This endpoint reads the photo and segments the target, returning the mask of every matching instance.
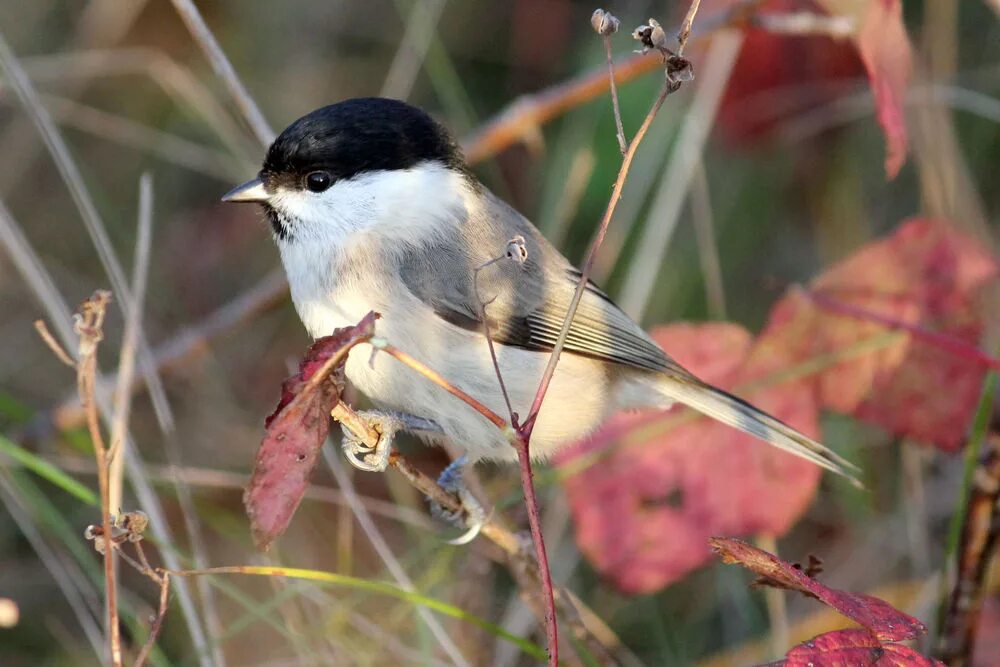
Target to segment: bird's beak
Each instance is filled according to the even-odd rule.
[[[269,200],[270,196],[265,189],[264,185],[260,178],[256,178],[234,188],[222,197],[222,202],[251,203],[263,203]]]

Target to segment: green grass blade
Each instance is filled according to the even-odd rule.
[[[313,581],[319,583],[344,587],[393,597],[416,605],[420,605],[444,615],[470,623],[498,637],[509,641],[517,646],[528,655],[543,660],[547,657],[546,651],[535,643],[510,633],[501,627],[446,602],[402,589],[389,583],[367,580],[339,574],[315,570],[274,566],[230,566],[171,573],[177,576],[194,576],[222,574],[241,574],[257,576],[276,576]]]
[[[98,499],[94,492],[52,464],[26,450],[0,434],[0,451],[16,461],[35,474],[85,503],[94,506],[98,505]]]

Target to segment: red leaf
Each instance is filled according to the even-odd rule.
[[[997,275],[997,263],[981,246],[944,224],[915,218],[902,224],[892,236],[868,245],[815,279],[811,291],[794,288],[773,308],[768,325],[755,342],[745,330],[733,324],[673,325],[653,331],[654,338],[680,362],[707,381],[728,389],[791,369],[829,360],[794,380],[787,379],[747,395],[752,402],[810,435],[818,436],[817,411],[823,407],[853,415],[897,433],[952,449],[960,444],[974,411],[986,366],[976,348],[981,324],[976,292]],[[721,425],[702,419],[681,419],[674,413],[617,416],[587,441],[559,455],[575,521],[577,542],[592,564],[626,591],[647,592],[666,586],[707,561],[707,551],[700,546],[711,534],[783,534],[810,504],[820,474],[818,468]],[[909,331],[887,340],[893,331],[879,319],[890,319],[959,345],[944,349]],[[866,316],[850,316],[829,307],[834,301]]]
[[[904,108],[905,98],[913,66],[913,55],[903,20],[901,0],[869,0],[857,38],[859,51],[867,72],[870,84],[875,97],[876,115],[886,137],[886,152],[885,167],[888,179],[894,179],[905,161],[908,148],[908,139]]]
[[[690,411],[677,409],[668,416],[628,415],[616,417],[591,439],[557,457],[566,472],[581,464],[586,468],[564,480],[574,516],[578,545],[595,567],[627,592],[650,592],[679,579],[711,558],[705,542],[713,534],[785,533],[811,502],[821,472],[816,466],[761,443],[733,429],[703,418],[692,419]],[[673,351],[678,361],[709,382],[728,388],[788,366],[792,359],[776,346],[753,344],[749,333],[737,325],[721,323],[698,325],[679,324],[655,329],[652,336],[666,349]],[[752,394],[753,402],[813,436],[818,432],[816,400],[806,384],[792,382]],[[620,438],[612,450],[603,452],[606,441],[651,421],[674,423],[668,432]],[[586,465],[592,456],[603,457],[598,465]]]
[[[730,538],[711,538],[710,544],[721,556],[725,563],[739,563],[767,580],[770,585],[797,591],[816,598],[863,626],[880,642],[890,642],[908,640],[926,633],[926,627],[918,620],[897,610],[887,603],[871,596],[832,589],[807,576],[802,570],[768,553],[739,540]]]
[[[265,421],[266,433],[257,452],[253,474],[244,495],[244,502],[256,545],[265,550],[286,529],[306,490],[308,479],[329,429],[329,412],[338,401],[343,384],[343,363],[350,348],[370,338],[374,333],[375,313],[369,313],[358,325],[336,330],[332,335],[319,339],[312,345],[299,365],[299,373],[287,379],[282,386],[282,396],[276,409]]]
[[[811,287],[817,298],[797,290],[790,291],[774,308],[762,337],[785,349],[799,361],[840,354],[890,331],[882,319],[931,332],[974,351],[983,324],[976,300],[980,288],[998,275],[996,260],[978,244],[945,224],[917,218],[902,224],[892,236],[864,247],[814,280]],[[979,358],[941,347],[911,333],[883,347],[861,354],[856,354],[822,370],[814,379],[821,406],[853,415],[896,433],[952,450],[961,444],[977,402],[985,368]]]
[[[729,79],[718,113],[718,126],[728,144],[743,146],[765,137],[792,117],[823,106],[850,93],[853,79],[860,76],[864,70],[855,46],[849,39],[836,40],[828,36],[779,34],[748,22],[744,29],[744,42]],[[786,15],[802,12],[824,14],[823,8],[814,0],[765,0],[754,7],[751,16]],[[735,0],[703,0],[701,7],[702,16],[731,9],[740,4]],[[678,3],[679,9],[686,10],[687,4]]]
[[[848,629],[822,634],[791,649],[786,656],[785,660],[777,663],[786,667],[933,667],[942,663],[923,656],[908,647],[891,643],[883,644],[867,630],[859,629]]]

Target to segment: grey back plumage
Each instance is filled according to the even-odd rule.
[[[433,308],[438,316],[457,326],[482,332],[484,311],[491,336],[496,343],[532,350],[549,351],[554,347],[581,274],[520,214],[490,192],[484,190],[479,210],[470,211],[458,229],[462,242],[449,239],[402,254],[401,277],[412,293]],[[566,352],[638,369],[689,377],[688,373],[662,351],[642,329],[614,304],[608,296],[593,284],[589,283],[572,324],[565,347]],[[524,237],[528,258],[522,263],[505,259],[476,270],[504,253],[510,240],[518,236]]]

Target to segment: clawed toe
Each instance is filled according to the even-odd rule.
[[[438,479],[438,483],[444,490],[454,494],[459,498],[463,509],[457,512],[446,509],[434,501],[430,502],[431,513],[440,519],[458,527],[468,528],[461,536],[448,541],[449,544],[462,545],[469,543],[478,535],[486,521],[486,513],[482,506],[464,484],[462,480],[462,469],[468,460],[463,455],[451,463],[441,474]]]
[[[349,463],[356,468],[370,472],[383,472],[387,468],[395,435],[403,426],[399,418],[391,414],[375,411],[358,412],[359,417],[363,417],[380,436],[375,448],[371,448],[346,426],[343,431],[344,435],[342,443],[342,448]]]

